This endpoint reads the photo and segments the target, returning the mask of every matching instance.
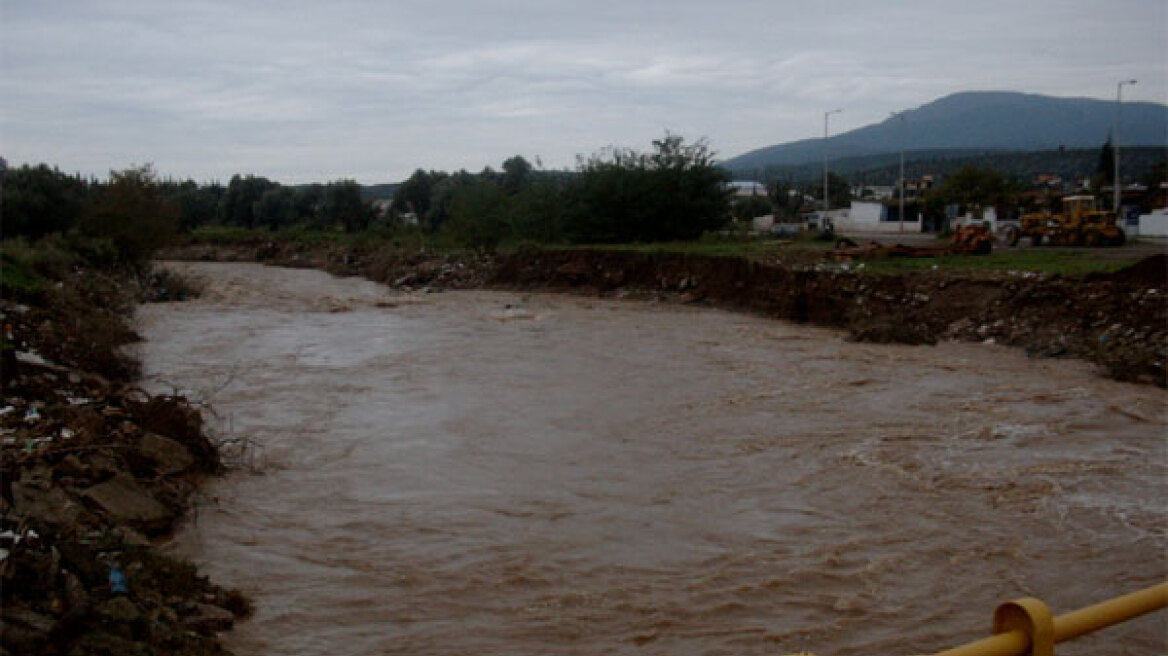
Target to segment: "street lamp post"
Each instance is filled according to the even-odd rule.
[[[828,123],[830,115],[842,112],[842,108],[833,110],[824,112],[824,150],[823,154],[824,160],[824,208],[825,216],[830,207],[828,172]]]
[[[1120,150],[1121,134],[1122,112],[1122,88],[1125,84],[1134,85],[1138,82],[1134,79],[1117,82],[1117,106],[1115,136],[1115,143],[1113,146],[1113,159],[1114,163],[1113,180],[1113,189],[1114,193],[1113,210],[1118,218],[1120,208],[1121,196],[1120,167]]]
[[[904,175],[905,159],[905,111],[891,113],[892,116],[901,120],[900,149],[900,166],[898,187],[899,191],[899,232],[903,232],[903,224],[905,216],[905,179]]]

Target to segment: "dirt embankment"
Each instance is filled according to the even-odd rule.
[[[488,285],[537,289],[570,289],[600,293],[628,290],[651,291],[684,301],[758,312],[770,316],[842,328],[861,341],[933,344],[940,340],[993,341],[1022,348],[1034,356],[1073,356],[1097,363],[1113,378],[1168,386],[1165,363],[1168,358],[1168,295],[1164,292],[1168,261],[1160,254],[1115,274],[1076,279],[1022,272],[1000,273],[976,277],[937,272],[895,275],[871,275],[830,267],[799,269],[735,259],[663,254],[642,254],[572,251],[520,254],[499,259],[486,281]]]
[[[1160,253],[1115,274],[1072,278],[1024,272],[1000,272],[966,275],[936,271],[896,275],[875,275],[833,265],[764,263],[744,259],[661,253],[533,250],[500,257],[403,254],[382,250],[304,248],[276,242],[259,242],[224,248],[197,244],[170,253],[180,259],[261,261],[273,264],[322,268],[341,275],[359,275],[400,288],[416,289],[501,288],[658,297],[682,302],[700,303],[844,329],[861,341],[931,344],[941,340],[992,341],[1025,349],[1033,356],[1082,358],[1100,365],[1105,375],[1121,380],[1168,386],[1168,294],[1166,290],[1168,259]]]
[[[0,654],[223,654],[215,635],[249,610],[244,597],[213,585],[190,564],[161,554],[151,540],[168,534],[186,514],[201,478],[221,470],[217,448],[204,431],[200,412],[181,397],[148,395],[132,385],[136,366],[118,348],[135,338],[127,323],[132,300],[124,287],[91,271],[76,274],[44,298],[0,301],[4,325],[3,401],[0,405],[0,590]]]

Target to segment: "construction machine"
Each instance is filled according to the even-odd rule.
[[[1046,210],[1040,212],[1023,215],[1016,226],[1012,225],[1005,228],[1002,234],[1004,243],[1014,247],[1023,236],[1031,240],[1031,244],[1036,246],[1045,243],[1058,246],[1081,246],[1094,247],[1123,245],[1127,239],[1124,230],[1117,224],[1115,212],[1098,209],[1095,197],[1088,195],[1063,196],[1061,212],[1057,213]]]

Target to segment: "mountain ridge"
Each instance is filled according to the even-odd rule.
[[[886,154],[906,150],[914,151],[964,149],[1026,151],[1100,147],[1112,136],[1116,115],[1116,102],[1087,98],[1064,98],[1009,91],[968,91],[948,95],[880,122],[831,136],[826,143],[826,155],[832,159]],[[811,138],[759,148],[721,162],[722,167],[731,171],[756,171],[772,166],[787,166],[822,161],[825,151],[823,138]],[[1148,102],[1124,102],[1122,108],[1122,146],[1168,146],[1168,105]]]

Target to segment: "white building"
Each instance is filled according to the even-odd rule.
[[[922,232],[922,223],[919,216],[914,220],[899,221],[890,219],[887,203],[872,201],[852,201],[849,209],[843,210],[835,210],[831,212],[835,232],[887,233],[914,232]]]
[[[767,193],[766,186],[762,183],[754,181],[732,181],[728,183],[731,190],[733,190],[735,197],[744,197],[759,196],[766,197]]]
[[[1138,236],[1145,237],[1168,237],[1168,208],[1158,208],[1151,211],[1151,213],[1139,216],[1139,220],[1137,230]]]
[[[775,218],[773,214],[769,214],[752,218],[752,227],[755,232],[768,232],[775,224]]]
[[[854,189],[853,195],[860,200],[873,200],[877,201],[893,199],[896,194],[896,187],[891,185],[865,185]]]

